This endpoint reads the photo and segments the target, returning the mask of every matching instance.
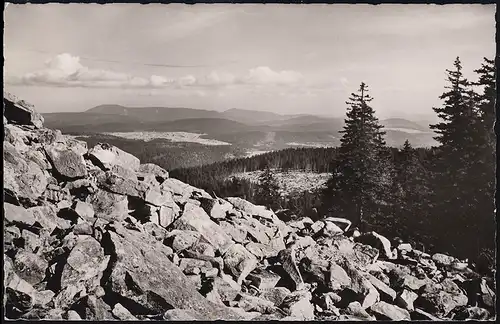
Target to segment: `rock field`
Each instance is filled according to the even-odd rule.
[[[4,92],[4,313],[7,319],[168,320],[383,320],[495,319],[494,280],[476,273],[468,263],[443,254],[430,255],[414,249],[408,244],[397,244],[375,232],[357,233],[349,230],[350,222],[342,219],[328,218],[314,222],[307,218],[284,223],[272,211],[239,198],[219,198],[170,177],[167,171],[153,164],[141,164],[137,158],[115,147],[103,143],[89,149],[85,142],[63,135],[60,131],[43,128],[43,117],[34,111],[34,107]]]

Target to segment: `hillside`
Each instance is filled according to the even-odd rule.
[[[35,112],[33,107],[9,94],[4,94],[4,273],[4,306],[6,319],[99,320],[348,320],[489,319],[494,313],[493,279],[477,272],[479,267],[440,253],[430,255],[401,242],[391,241],[375,232],[363,233],[352,231],[348,220],[333,218],[315,221],[307,218],[285,223],[272,211],[239,198],[216,198],[204,191],[170,177],[167,171],[153,164],[143,164],[133,155],[108,144],[98,144],[89,148],[85,143],[43,127],[43,117]]]

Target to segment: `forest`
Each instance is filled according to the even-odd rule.
[[[366,84],[362,82],[357,92],[351,94],[347,103],[347,112],[340,146],[336,148],[314,148],[288,149],[243,159],[236,159],[190,168],[182,168],[170,171],[172,176],[213,193],[220,197],[239,196],[277,210],[288,209],[287,217],[309,216],[316,218],[329,215],[348,218],[363,231],[372,230],[391,237],[398,236],[406,241],[426,248],[428,252],[439,251],[474,260],[480,259],[494,267],[495,233],[496,229],[494,197],[495,187],[495,136],[494,132],[496,87],[496,70],[494,61],[484,58],[482,65],[475,71],[478,80],[469,80],[464,77],[462,65],[458,56],[450,70],[446,69],[447,81],[441,98],[442,105],[433,108],[441,122],[431,126],[440,145],[426,149],[415,149],[408,140],[402,148],[389,148],[384,141],[384,132],[370,103],[373,99]],[[275,169],[284,170],[289,169],[332,173],[325,189],[313,193],[305,192],[293,197],[280,197],[272,174]],[[258,184],[239,179],[227,178],[230,174],[265,169]]]

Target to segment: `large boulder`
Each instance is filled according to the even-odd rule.
[[[92,148],[88,151],[88,155],[92,162],[99,167],[104,170],[109,170],[116,165],[136,171],[139,170],[140,164],[140,160],[136,157],[114,146],[107,144],[103,143],[99,143]]]
[[[230,237],[214,222],[210,218],[201,207],[193,206],[186,211],[172,224],[173,228],[181,230],[189,230],[199,232],[204,238],[208,242],[214,246],[214,248],[224,251],[233,243]]]
[[[31,211],[19,206],[14,205],[9,203],[4,203],[4,219],[9,223],[18,224],[26,226],[33,226],[37,220],[36,219]]]
[[[138,169],[138,173],[149,174],[151,174],[155,176],[157,180],[161,183],[165,180],[169,178],[169,172],[157,165],[151,163],[147,163],[145,164],[140,164],[139,168]]]
[[[203,297],[186,277],[179,268],[170,262],[165,246],[141,233],[131,232],[116,225],[115,232],[111,231],[106,233],[105,238],[113,252],[115,261],[109,274],[109,278],[104,278],[109,289],[126,300],[131,300],[154,313],[160,313],[165,312],[172,308],[187,309],[197,312],[206,320],[215,320],[219,319],[234,320],[240,318],[236,314],[225,308],[212,303]]]
[[[91,196],[89,200],[93,207],[95,213],[95,217],[99,217],[110,221],[113,220],[122,220],[127,216],[129,211],[128,206],[128,200],[126,196],[108,192],[103,190],[99,190]]]
[[[225,265],[237,280],[237,284],[241,284],[246,277],[256,268],[258,262],[255,256],[248,251],[245,247],[240,244],[233,244],[224,254],[223,259]]]
[[[387,303],[383,301],[380,301],[370,307],[371,311],[375,314],[378,319],[391,320],[397,321],[410,320],[411,318],[409,312],[406,310],[397,306]]]
[[[23,100],[21,100],[14,95],[4,91],[4,97],[3,101],[4,105],[4,116],[8,122],[13,123],[24,125],[32,125],[38,128],[42,128],[43,126],[44,119],[42,115],[36,112],[33,105]]]
[[[83,178],[87,175],[87,171],[83,155],[68,148],[68,145],[65,143],[54,143],[56,144],[49,145],[45,147],[45,151],[51,164],[53,168],[57,173],[63,180],[73,180]]]

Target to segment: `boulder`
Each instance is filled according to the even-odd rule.
[[[197,312],[206,320],[224,319],[228,320],[238,319],[238,315],[205,299],[197,290],[194,284],[187,279],[180,269],[170,262],[164,246],[155,240],[149,238],[142,233],[128,231],[117,226],[114,230],[118,233],[110,231],[106,232],[104,238],[114,253],[116,258],[108,279],[104,278],[110,290],[126,299],[130,299],[152,312],[159,313],[165,312],[173,307],[181,309],[189,309]]]
[[[145,164],[140,164],[140,165],[137,171],[141,173],[151,174],[155,176],[159,183],[161,183],[165,180],[169,178],[169,172],[157,165],[151,163],[147,163]]]
[[[256,268],[258,262],[255,256],[248,251],[245,247],[240,244],[234,244],[229,247],[229,249],[224,253],[223,258],[225,265],[237,280],[237,284],[241,284],[246,277]]]
[[[496,297],[494,292],[489,288],[485,279],[484,278],[481,280],[480,287],[480,293],[481,301],[485,307],[490,308],[492,308],[491,309],[495,307],[495,303]]]
[[[165,244],[171,247],[175,252],[179,252],[192,247],[195,243],[199,241],[201,234],[195,231],[185,230],[174,230],[169,232],[165,240]]]
[[[444,279],[441,284],[426,284],[419,293],[419,297],[415,301],[415,305],[423,310],[439,316],[447,316],[454,308],[467,305],[468,299],[462,292],[458,286],[449,279]]]
[[[57,175],[61,177],[61,179],[66,180],[73,180],[83,178],[87,175],[87,171],[85,163],[82,155],[78,154],[72,150],[68,149],[67,145],[60,143],[55,144],[51,145],[45,147],[45,151],[50,162]]]
[[[414,304],[415,300],[419,297],[418,294],[412,291],[407,289],[403,289],[398,295],[396,299],[396,304],[400,307],[406,309],[410,311],[414,311]]]
[[[367,320],[371,321],[376,319],[375,318],[366,312],[365,308],[358,302],[357,301],[349,303],[346,309],[346,313],[349,317],[346,319],[351,320]]]
[[[473,307],[467,307],[455,313],[453,317],[452,316],[453,320],[481,320],[481,321],[490,319],[490,315],[488,311],[486,309],[475,306]]]
[[[198,232],[208,242],[214,246],[217,250],[225,251],[233,243],[230,237],[214,222],[210,218],[201,207],[192,206],[193,207],[184,212],[173,224],[173,228],[181,230],[189,230]]]
[[[322,235],[325,236],[332,236],[339,235],[343,234],[343,230],[333,222],[326,221],[325,223],[325,227],[323,229]]]
[[[388,239],[381,235],[373,231],[369,233],[363,234],[355,239],[356,242],[362,243],[370,246],[379,250],[381,256],[387,259],[393,259],[391,247],[391,243]]]
[[[351,279],[343,268],[337,264],[333,262],[330,263],[329,274],[329,281],[330,279],[329,286],[330,288],[335,291],[344,289],[345,287],[349,287],[351,283]]]
[[[435,253],[437,254],[432,255],[432,259],[438,266],[443,267],[451,266],[451,265],[455,260],[455,258],[444,254],[439,253]]]
[[[194,321],[203,320],[204,318],[202,315],[195,311],[191,309],[173,309],[166,311],[163,316],[164,321]]]
[[[279,252],[278,257],[282,264],[283,269],[288,275],[293,282],[296,290],[303,288],[304,283],[295,258],[295,250],[293,246],[290,248],[286,249]]]
[[[4,92],[4,97],[3,101],[4,105],[4,116],[10,124],[11,123],[26,125],[32,125],[38,128],[42,128],[43,126],[44,119],[41,114],[36,112],[33,105],[23,100],[21,100],[14,95],[5,91]]]
[[[257,288],[262,291],[267,290],[274,288],[281,278],[279,275],[268,270],[257,268],[251,272],[248,276],[248,278],[252,283]]]
[[[395,291],[383,282],[374,276],[368,273],[366,276],[372,285],[376,288],[380,295],[381,300],[384,301],[392,303],[396,298],[396,291]]]
[[[136,171],[139,170],[140,162],[138,158],[114,146],[107,144],[103,143],[99,143],[92,148],[88,151],[88,155],[92,162],[99,167],[104,170],[109,170],[116,165]]]
[[[105,256],[102,248],[99,242],[92,237],[84,235],[85,236],[78,237],[76,244],[68,256],[61,275],[61,287],[76,286],[83,284],[86,288],[87,292],[92,292],[99,286],[103,273],[107,266],[110,258],[110,255]]]
[[[201,206],[210,217],[214,219],[225,219],[226,215],[233,207],[230,203],[222,199],[200,198]]]
[[[94,214],[95,216],[94,210],[91,204],[78,200],[77,200],[73,202],[72,208],[77,215],[83,219],[89,221],[93,221],[94,219]]]
[[[311,301],[312,296],[310,292],[302,290],[299,290],[286,297],[282,304],[280,306],[281,309],[285,310],[288,316],[291,316],[304,321],[314,320],[314,307]]]
[[[26,226],[32,226],[35,224],[36,220],[32,212],[22,207],[18,206],[8,203],[4,203],[4,218],[8,224],[18,224]]]
[[[129,210],[127,197],[102,190],[98,190],[96,193],[91,196],[90,201],[93,207],[95,213],[95,217],[102,218],[109,221],[115,220],[119,221],[124,219],[128,214]]]
[[[274,305],[277,306],[281,305],[285,299],[285,298],[291,294],[290,290],[284,287],[273,287],[275,288],[264,289],[263,293],[259,296],[273,302]]]
[[[37,164],[31,161],[18,160],[19,164],[15,165],[5,160],[5,152],[4,154],[4,191],[7,190],[14,194],[19,199],[23,199],[32,206],[36,205],[36,201],[45,191],[48,184],[48,173],[40,168]],[[5,141],[4,143],[4,150],[5,148]]]
[[[375,315],[378,319],[393,320],[397,321],[410,320],[410,313],[406,310],[397,306],[387,303],[383,301],[380,301],[371,306],[370,309]]]
[[[35,285],[41,282],[45,277],[45,272],[48,267],[48,263],[40,256],[28,251],[22,250],[17,253],[15,257],[14,264],[16,271],[20,278],[26,280],[30,285]]]
[[[58,217],[56,212],[57,212],[56,208],[52,205],[48,205],[44,206],[37,206],[27,209],[28,212],[32,213],[37,222],[45,229],[51,232],[56,228],[58,228],[62,230],[67,229],[71,227],[71,222],[62,218]]]
[[[243,309],[248,312],[256,311],[262,314],[270,314],[274,312],[276,308],[273,302],[267,300],[262,298],[245,294],[240,293],[237,299],[237,303],[238,307]]]
[[[380,296],[378,291],[364,275],[349,261],[345,260],[342,264],[342,266],[348,275],[351,279],[351,283],[348,288],[352,291],[357,295],[358,300],[363,308],[367,308],[371,306],[380,300]]]
[[[343,218],[332,217],[328,217],[323,220],[334,224],[338,227],[344,232],[347,232],[352,224],[350,220]]]
[[[221,221],[220,220],[219,225],[235,242],[239,243],[243,243],[246,241],[247,235],[247,230],[243,227],[235,225],[229,221]]]

